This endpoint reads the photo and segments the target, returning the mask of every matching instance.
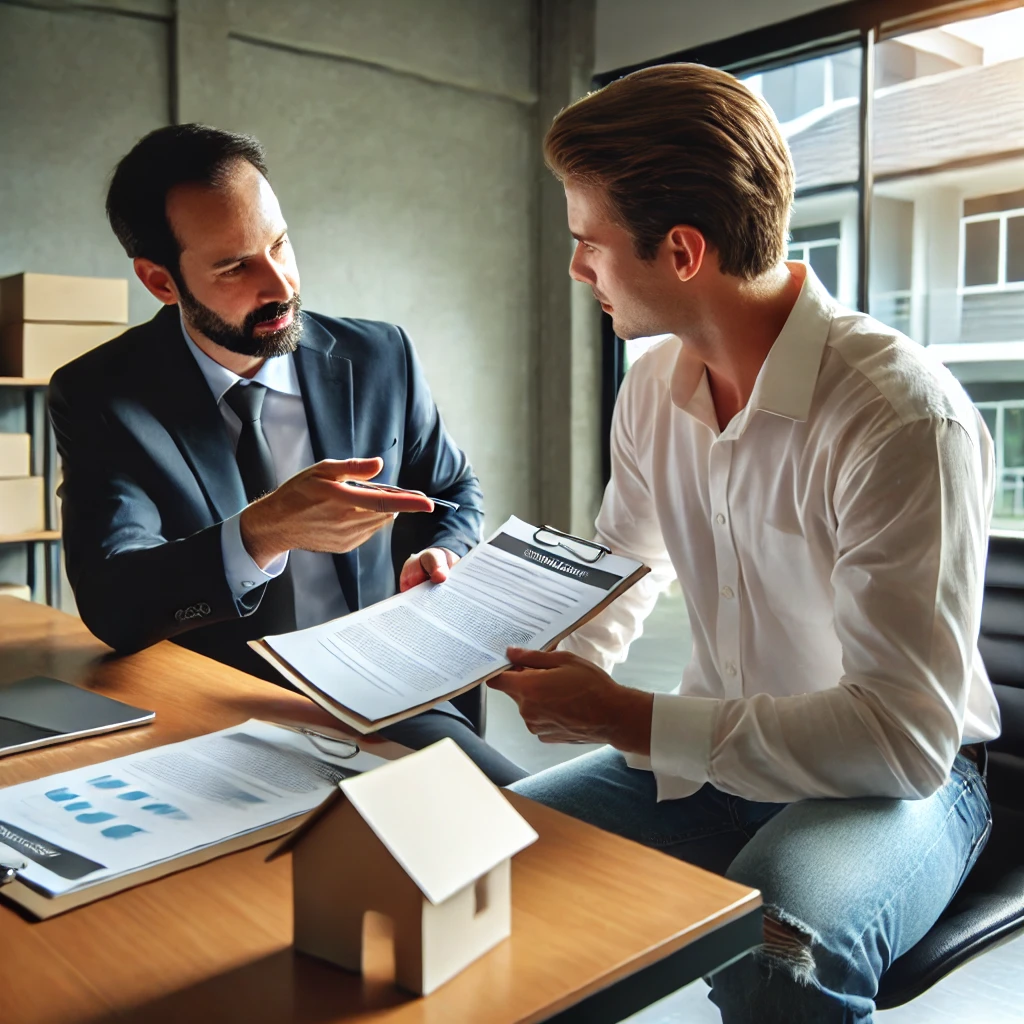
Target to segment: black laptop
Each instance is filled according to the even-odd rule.
[[[0,683],[0,756],[144,724],[154,720],[155,712],[141,709],[65,682],[45,677],[32,677],[6,684]]]

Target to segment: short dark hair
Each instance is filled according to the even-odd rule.
[[[694,64],[667,64],[632,73],[587,96],[558,113],[544,140],[545,161],[558,178],[601,189],[616,219],[631,233],[638,258],[652,260],[668,232],[679,223],[698,228],[717,252],[721,272],[753,280],[783,259],[794,192],[794,169],[786,142],[770,107],[734,77],[722,71]]]
[[[112,176],[106,199],[106,212],[113,231],[130,258],[143,257],[165,267],[178,278],[181,244],[174,234],[167,216],[166,203],[169,191],[177,185],[196,184],[217,187],[223,183],[231,164],[240,159],[247,161],[268,178],[263,147],[255,137],[229,132],[200,124],[191,123],[164,127],[147,134],[120,160]]]

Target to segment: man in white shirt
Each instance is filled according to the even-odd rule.
[[[565,185],[570,230],[578,242],[569,273],[590,286],[622,338],[671,333],[631,368],[619,397],[612,433],[612,475],[597,522],[599,541],[652,567],[651,574],[553,653],[510,651],[515,668],[491,683],[515,697],[527,725],[545,741],[602,742],[610,746],[518,783],[515,791],[761,889],[765,903],[765,944],[713,978],[712,996],[727,1021],[870,1021],[880,977],[891,962],[924,935],[958,888],[985,843],[991,819],[983,778],[984,742],[999,735],[998,709],[977,648],[993,476],[992,439],[961,387],[924,349],[873,319],[837,306],[805,264],[783,262],[795,178],[786,144],[768,108],[728,74],[694,65],[670,65],[631,74],[561,112],[545,139],[548,164]],[[693,653],[676,693],[654,695],[617,685],[606,672],[625,655],[661,590],[675,577],[683,584],[693,636]]]

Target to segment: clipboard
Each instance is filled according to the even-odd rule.
[[[329,713],[359,733],[368,734],[424,712],[438,704],[468,691],[507,670],[507,663],[464,684],[394,714],[372,719],[347,706],[327,693],[312,679],[274,649],[265,638],[248,642],[251,648],[278,671],[294,688],[308,697]],[[533,545],[566,559],[564,566],[579,563],[586,567],[583,571],[603,575],[599,564],[606,557],[614,554],[609,547],[597,541],[585,539],[547,525],[535,527],[529,524],[519,523],[532,531]],[[566,628],[539,646],[544,650],[551,650],[578,628],[591,620],[650,571],[649,567],[635,561],[637,568],[607,592],[604,598]],[[502,533],[502,527],[485,543],[490,543]],[[391,598],[372,607],[377,609],[396,598]],[[332,621],[340,625],[349,617]]]

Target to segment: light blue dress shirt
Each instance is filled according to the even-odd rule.
[[[226,580],[240,610],[239,600],[249,591],[280,575],[290,559],[294,584],[296,627],[301,629],[316,625],[349,612],[331,555],[297,549],[278,557],[263,570],[252,560],[240,537],[240,512],[224,521],[222,528],[221,544]],[[260,421],[270,449],[278,485],[315,462],[294,356],[287,354],[266,360],[252,379],[268,388]],[[239,418],[223,399],[228,390],[241,380],[244,386],[250,382],[217,362],[201,350],[190,337],[182,320],[183,335],[217,403],[233,445],[237,446],[241,425]]]

